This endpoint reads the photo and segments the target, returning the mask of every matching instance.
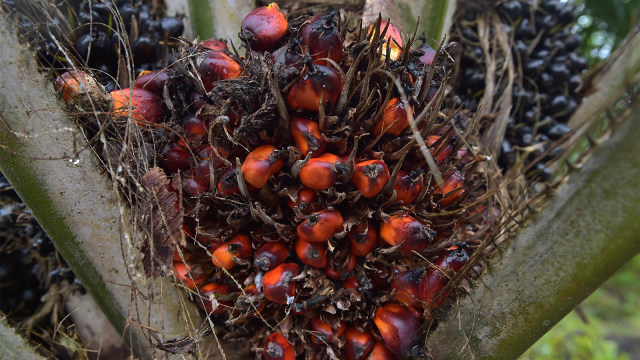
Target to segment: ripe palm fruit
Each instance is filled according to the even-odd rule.
[[[254,254],[254,265],[263,271],[267,271],[272,269],[284,262],[289,255],[289,251],[286,245],[280,241],[271,241],[266,243],[257,249]]]
[[[396,360],[398,359],[393,352],[386,348],[384,344],[377,341],[374,345],[372,350],[369,354],[366,359],[369,360]]]
[[[160,97],[152,92],[143,89],[133,88],[117,90],[110,92],[113,101],[112,115],[116,117],[124,116],[127,117],[131,114],[133,120],[139,125],[144,126],[150,123],[155,124],[162,122],[165,115],[163,106]]]
[[[185,137],[188,143],[197,143],[201,141],[207,134],[203,121],[193,115],[184,119],[182,124],[185,131]]]
[[[301,150],[303,156],[307,156],[307,153],[312,152],[312,156],[318,156],[324,152],[326,145],[318,126],[317,122],[298,116],[293,115],[291,119],[291,132],[297,147]]]
[[[247,41],[253,50],[260,51],[267,51],[272,50],[275,46],[285,34],[287,30],[287,21],[276,3],[272,3],[267,6],[256,9],[249,13],[243,20],[241,27],[241,31],[242,35]]]
[[[374,197],[380,193],[390,178],[390,174],[386,164],[381,160],[368,160],[355,164],[354,172],[351,179],[353,184],[362,192],[362,196],[366,198],[370,198]]]
[[[189,155],[185,149],[177,143],[171,143],[166,145],[161,152],[159,159],[159,162],[163,169],[164,169],[170,173],[174,173],[180,170],[186,170],[189,166]]]
[[[298,238],[295,243],[295,250],[298,257],[303,264],[313,267],[318,268],[324,268],[327,264],[327,247],[326,243],[322,242],[311,242],[303,240]]]
[[[265,186],[270,176],[279,172],[284,163],[280,157],[281,151],[270,145],[261,145],[248,154],[241,167],[245,181],[256,188],[261,188]]]
[[[438,202],[439,206],[445,207],[449,205],[459,198],[465,193],[465,189],[463,188],[464,182],[464,178],[458,171],[454,171],[447,174],[445,174],[443,183],[437,186],[434,190],[434,194],[443,196]]]
[[[220,314],[225,313],[228,307],[233,305],[229,302],[225,302],[221,301],[217,302],[216,308],[214,309],[214,305],[213,299],[217,299],[220,295],[226,295],[229,293],[229,289],[227,285],[210,282],[200,287],[199,286],[199,290],[201,298],[196,301],[201,308],[208,314]]]
[[[189,196],[193,197],[197,197],[209,189],[209,182],[199,176],[191,169],[184,173],[184,177],[182,183],[184,192]]]
[[[147,90],[152,92],[161,97],[162,97],[163,93],[164,86],[168,78],[168,74],[167,71],[159,70],[155,70],[153,71],[144,71],[139,74],[134,83],[134,87]]]
[[[426,143],[433,150],[430,150],[434,159],[437,163],[441,163],[450,157],[454,151],[454,147],[448,142],[443,143],[441,140],[441,136],[435,135],[431,135],[427,136]]]
[[[424,175],[421,169],[411,170],[413,171],[399,170],[394,189],[396,192],[396,199],[406,205],[412,204],[424,187]]]
[[[240,74],[242,70],[240,65],[228,55],[220,51],[210,51],[198,66],[198,71],[201,77],[205,90],[208,92],[212,90],[215,83],[220,80],[237,78]]]
[[[234,166],[232,166],[223,174],[219,181],[217,186],[219,194],[224,197],[229,196],[240,193],[240,189],[237,180],[237,174],[236,176],[237,168]]]
[[[345,354],[347,360],[359,360],[365,358],[373,348],[374,343],[374,339],[370,332],[362,332],[354,326],[349,326],[345,331]]]
[[[322,211],[313,213],[303,222],[297,227],[297,234],[300,239],[310,242],[325,242],[335,234],[343,229],[343,218],[339,211],[335,210],[324,210]]]
[[[380,231],[380,238],[391,246],[400,246],[400,252],[409,253],[413,250],[418,251],[422,251],[433,240],[434,232],[410,215],[402,214],[393,215],[381,224]]]
[[[402,37],[399,30],[391,23],[383,20],[380,23],[379,31],[381,35],[385,31],[383,38],[384,42],[380,50],[381,56],[386,57],[387,51],[389,51],[389,57],[391,60],[395,61],[399,59],[402,49],[403,44]],[[374,25],[371,25],[368,30],[371,35],[371,41],[373,41],[374,34],[373,29]],[[389,50],[387,48],[387,44],[389,44]]]
[[[229,270],[238,265],[234,260],[234,258],[243,259],[250,258],[253,254],[253,250],[250,238],[246,235],[242,234],[238,234],[230,240],[226,242],[212,253],[212,260],[213,264],[220,268],[223,268]]]
[[[409,117],[406,112],[411,112],[413,115],[413,107],[406,109],[404,104],[400,98],[391,98],[389,101],[384,110],[382,118],[377,122],[374,128],[374,134],[379,135],[383,133],[396,136],[403,132],[409,125]]]
[[[395,303],[389,303],[376,310],[373,320],[382,338],[384,345],[396,355],[400,357],[408,357],[418,353],[419,349],[418,335],[418,331],[420,324],[419,319],[406,306]]]
[[[224,51],[228,50],[227,44],[224,42],[218,39],[214,38],[210,38],[203,41],[202,41],[201,45],[213,51]]]
[[[266,338],[264,345],[262,354],[265,360],[295,360],[295,350],[293,346],[285,339],[283,335],[277,332],[274,332]]]
[[[378,235],[373,222],[368,219],[363,219],[360,223],[352,227],[348,234],[350,241],[350,249],[352,254],[356,256],[365,256],[373,250],[377,244]]]
[[[173,263],[173,267],[172,271],[175,277],[179,280],[186,286],[190,289],[193,290],[205,281],[206,281],[206,277],[202,276],[194,277],[191,273],[191,267],[186,264],[180,260]]]
[[[327,61],[323,59],[329,58],[339,65],[344,55],[343,40],[338,28],[333,12],[330,14],[314,17],[307,26],[303,29],[302,34],[303,45],[315,64],[322,65],[327,65]]]
[[[398,272],[391,284],[391,286],[395,291],[395,300],[407,306],[420,306],[420,285],[424,272],[424,268],[418,268],[409,270]]]
[[[331,68],[320,65],[311,65],[302,76],[291,88],[287,97],[287,103],[292,109],[297,110],[303,109],[318,112],[321,105],[326,106],[328,102],[335,104],[337,103],[341,93],[343,85],[339,72]]]
[[[312,212],[315,208],[314,203],[316,199],[316,191],[308,188],[300,188],[297,194],[297,198],[295,202],[291,199],[287,199],[287,203],[292,210],[297,210],[303,214],[308,214]]]
[[[264,297],[268,300],[278,304],[291,304],[296,293],[296,287],[293,278],[299,274],[299,265],[295,263],[283,263],[272,269],[266,272],[263,279],[263,291]]]
[[[458,272],[470,260],[466,250],[467,246],[462,242],[442,253],[434,263],[434,267],[428,268],[420,284],[420,298],[427,309],[435,308],[447,300],[451,293],[452,288],[444,289],[450,281],[452,276]]]
[[[301,169],[299,174],[301,183],[309,188],[317,190],[325,190],[336,184],[341,176],[348,170],[347,165],[341,158],[333,154],[325,153],[315,158],[311,158]]]
[[[328,257],[328,263],[324,269],[325,273],[328,278],[336,281],[340,281],[345,280],[348,276],[352,274],[356,266],[357,262],[357,257],[346,251],[344,257],[337,258],[337,254],[333,254]]]
[[[81,70],[73,70],[64,73],[57,77],[54,83],[54,87],[61,95],[66,104],[72,103],[72,101],[81,102],[85,102],[86,99],[97,99],[99,94],[104,92],[93,77],[87,73]]]
[[[345,327],[343,322],[338,323],[335,330],[332,328],[332,324],[330,322],[324,321],[318,316],[315,317],[310,320],[312,332],[311,339],[313,343],[320,345],[325,344],[330,344],[337,338],[341,337],[345,330]]]

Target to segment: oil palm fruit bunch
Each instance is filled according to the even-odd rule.
[[[356,25],[334,13],[288,19],[275,3],[248,13],[239,30],[247,53],[243,58],[215,38],[182,46],[174,55],[177,63],[158,74],[141,74],[129,90],[111,91],[109,116],[124,119],[147,136],[140,140],[159,149],[154,157],[143,159],[151,169],[137,182],[156,194],[150,202],[159,207],[146,230],[150,241],[143,246],[145,269],[150,276],[172,273],[209,317],[224,323],[224,336],[265,359],[293,359],[304,354],[309,358],[380,359],[422,358],[428,356],[423,344],[428,329],[470,275],[481,270],[480,258],[492,216],[486,216],[490,194],[482,170],[486,159],[475,146],[468,122],[446,116],[440,109],[453,62],[447,52],[412,48],[415,36],[405,36],[391,23],[381,19],[369,26]],[[69,105],[79,104],[96,82],[87,72],[70,71],[57,78],[56,87]],[[146,203],[132,205],[148,210]]]
[[[498,163],[505,171],[513,167],[518,162],[523,163],[529,170],[529,174],[538,176],[542,180],[548,180],[552,174],[545,164],[564,150],[554,144],[572,131],[567,122],[577,108],[581,98],[581,75],[587,68],[587,60],[580,53],[581,36],[572,30],[575,8],[571,3],[557,0],[544,0],[534,4],[528,1],[510,0],[494,2],[496,6],[480,9],[467,2],[462,3],[465,9],[456,24],[455,40],[462,44],[461,69],[457,90],[460,100],[465,102],[464,106],[474,111],[483,96],[487,77],[495,77],[495,99],[499,98],[505,89],[511,90],[511,108],[506,128],[506,133],[501,146]],[[502,53],[492,58],[483,47],[479,23],[483,15],[498,18],[495,22],[509,39],[510,54]],[[495,61],[493,65],[507,62],[508,55],[513,60],[515,77],[512,87],[499,82],[497,73],[488,74],[488,57]],[[508,78],[505,70],[503,80]],[[486,22],[481,27],[487,29]]]

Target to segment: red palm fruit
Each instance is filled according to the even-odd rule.
[[[411,253],[412,250],[421,251],[432,241],[434,234],[430,229],[408,214],[398,214],[390,217],[381,224],[380,233],[381,239],[392,246],[396,246],[400,245],[400,251],[406,253]]]
[[[338,210],[326,210],[312,213],[304,222],[297,226],[297,234],[300,239],[310,242],[325,242],[335,233],[341,231],[343,228],[343,217]]]
[[[400,98],[392,98],[386,106],[381,119],[376,124],[374,128],[374,134],[379,135],[383,133],[390,135],[400,135],[409,125],[409,118],[404,104]],[[413,105],[408,110],[409,112],[413,113]]]
[[[353,226],[349,232],[350,246],[351,253],[356,256],[365,256],[371,252],[375,247],[377,243],[378,234],[372,221],[368,219],[363,219],[357,226]]]
[[[164,146],[161,152],[159,159],[159,163],[161,167],[170,173],[174,173],[180,170],[186,170],[189,166],[189,155],[187,151],[177,143],[171,143]]]
[[[372,349],[374,344],[374,339],[370,332],[361,332],[354,326],[349,326],[345,331],[345,355],[348,360],[355,360],[364,359]]]
[[[454,150],[453,145],[448,142],[444,144],[441,143],[436,146],[433,145],[442,137],[436,135],[429,135],[425,141],[430,148],[432,148],[431,152],[433,156],[437,163],[440,163],[444,161],[450,157]]]
[[[368,160],[355,164],[354,172],[351,179],[354,186],[362,192],[362,196],[366,198],[370,198],[374,197],[380,193],[390,178],[390,174],[387,165],[381,160]]]
[[[94,79],[87,73],[81,70],[73,70],[64,73],[57,77],[54,84],[55,89],[60,92],[62,97],[66,104],[69,104],[73,98],[78,96],[82,93],[86,92],[92,84],[97,85]]]
[[[390,350],[385,347],[383,343],[377,342],[374,345],[372,350],[369,354],[369,356],[365,359],[370,360],[397,360],[398,358]]]
[[[379,30],[381,34],[386,27],[387,29],[383,37],[385,41],[382,46],[380,53],[383,57],[386,57],[387,51],[387,43],[389,43],[390,50],[389,51],[389,56],[391,60],[398,60],[401,53],[402,48],[403,44],[402,37],[399,30],[391,23],[383,20],[380,24]],[[369,33],[370,31],[372,37],[371,40],[372,42],[374,33],[372,32],[373,26],[372,24],[369,28]]]
[[[115,90],[110,92],[113,102],[112,115],[116,117],[123,116],[129,116],[129,103],[131,106],[131,115],[138,125],[145,125],[148,123],[159,123],[163,121],[165,116],[161,98],[153,92],[147,90],[136,88],[126,88],[128,89]]]
[[[300,188],[297,194],[297,199],[295,202],[287,198],[287,203],[292,210],[298,209],[302,214],[308,214],[312,212],[314,208],[314,202],[316,199],[316,191],[308,188]]]
[[[340,263],[336,264],[336,263],[333,257],[330,258],[324,270],[327,276],[332,280],[341,281],[345,279],[352,273],[355,268],[357,264],[357,259],[355,255],[348,253],[346,258]]]
[[[304,64],[303,57],[300,55],[293,49],[286,45],[275,50],[271,55],[272,62],[277,66],[281,66],[282,64],[287,67],[293,66],[299,70],[301,70]]]
[[[199,288],[199,290],[201,297],[200,299],[196,301],[199,307],[209,314],[211,313],[216,314],[220,314],[225,312],[228,307],[232,306],[232,303],[225,301],[219,301],[216,310],[213,309],[213,303],[212,299],[220,296],[221,295],[226,295],[229,293],[229,289],[227,285],[214,283],[208,283]]]
[[[203,121],[194,116],[191,116],[183,119],[182,125],[185,131],[185,138],[189,143],[200,142],[207,134]]]
[[[463,188],[464,182],[464,178],[458,171],[454,171],[447,174],[445,174],[443,183],[435,187],[434,194],[440,195],[444,196],[438,201],[439,206],[445,207],[449,205],[459,198],[465,193],[465,189]]]
[[[323,65],[327,65],[325,58],[329,58],[339,65],[344,55],[343,39],[340,33],[333,13],[325,15],[314,17],[308,25],[303,29],[302,36],[302,40],[307,52],[311,57],[314,64]]]
[[[352,276],[343,281],[343,287],[346,288],[352,289],[359,290],[359,284],[357,280],[357,276],[355,275],[353,276]]]
[[[295,263],[283,263],[272,269],[266,272],[263,279],[263,293],[266,299],[282,305],[291,303],[296,292],[295,282],[291,279],[299,274],[299,265]]]
[[[420,303],[420,284],[424,273],[424,269],[420,268],[398,272],[394,280],[392,281],[391,286],[395,291],[395,300],[407,306],[418,306]]]
[[[202,46],[214,51],[224,51],[228,49],[227,44],[224,42],[218,39],[214,38],[204,40],[201,44]]]
[[[272,3],[267,6],[258,8],[254,10],[245,17],[242,22],[241,29],[242,34],[247,40],[250,45],[252,50],[261,51],[268,51],[274,48],[287,31],[287,21],[276,3]]]
[[[152,71],[144,71],[139,74],[134,83],[134,87],[147,90],[152,92],[161,97],[163,96],[163,92],[164,86],[168,78],[168,73],[164,70],[156,70]]]
[[[376,310],[373,320],[377,328],[386,347],[399,357],[407,357],[414,353],[414,347],[419,346],[418,338],[417,334],[420,324],[419,318],[415,316],[413,312],[406,307],[396,303],[389,303]]]
[[[218,191],[221,196],[229,196],[240,193],[240,189],[237,180],[236,167],[231,167],[223,174],[218,183]]]
[[[307,156],[307,153],[312,152],[312,156],[318,156],[324,152],[326,145],[325,141],[323,139],[317,123],[314,121],[298,116],[293,115],[291,121],[291,131],[297,147],[301,150],[303,156]]]
[[[396,191],[396,200],[400,201],[406,205],[413,203],[413,202],[422,190],[424,186],[424,177],[422,169],[410,171],[400,170],[393,189]]]
[[[284,262],[289,255],[288,247],[282,241],[269,241],[257,249],[254,254],[254,265],[263,271],[267,271],[272,269]]]
[[[209,182],[202,178],[196,175],[194,171],[190,169],[191,170],[186,171],[182,180],[183,190],[188,196],[193,197],[197,197],[209,189]]]
[[[179,280],[186,286],[190,289],[193,290],[205,281],[206,281],[206,277],[204,276],[195,277],[190,274],[192,268],[180,260],[173,263],[173,267],[172,271],[175,277]]]
[[[262,145],[252,151],[248,154],[241,167],[245,181],[249,184],[257,188],[261,188],[265,186],[270,176],[276,174],[283,166],[284,162],[280,157],[281,151],[270,145]]]
[[[315,158],[311,158],[301,169],[299,175],[302,184],[309,188],[317,190],[325,190],[337,183],[339,179],[348,169],[347,164],[339,157],[333,154],[325,153]]]
[[[265,360],[295,360],[295,348],[279,333],[275,332],[269,335],[265,341],[262,355]]]
[[[319,65],[314,65],[305,72],[291,88],[287,97],[287,103],[292,109],[296,110],[303,109],[318,112],[320,107],[321,99],[324,106],[330,101],[336,105],[342,90],[343,84],[339,73],[335,69]]]
[[[298,238],[295,243],[295,250],[301,262],[306,265],[316,268],[324,268],[327,264],[327,247],[326,243],[313,242],[309,242]]]
[[[417,50],[423,52],[423,55],[420,56],[419,59],[422,63],[431,66],[436,56],[436,50],[435,50],[430,46],[427,44],[425,44]]]
[[[470,260],[466,251],[466,244],[459,244],[461,245],[450,249],[438,257],[434,264],[435,267],[428,268],[420,284],[420,298],[427,308],[435,308],[445,301],[449,296],[452,290],[451,287],[444,291],[442,290],[449,282],[451,276],[458,272]]]
[[[266,307],[266,303],[262,297],[260,292],[258,291],[257,286],[253,283],[243,289],[245,297],[242,303],[236,303],[237,309],[243,311],[248,311],[253,316],[255,316],[255,313],[260,313]]]
[[[200,74],[205,90],[208,92],[212,90],[215,83],[220,80],[231,79],[238,77],[241,72],[241,66],[234,60],[223,52],[217,51],[211,51],[198,66],[198,71]]]
[[[229,270],[236,266],[237,264],[234,260],[234,258],[244,259],[249,258],[253,255],[253,250],[250,238],[246,235],[242,234],[238,234],[228,241],[224,243],[214,251],[212,253],[212,261],[215,266]]]
[[[318,316],[314,317],[310,321],[313,334],[312,332],[311,338],[312,342],[319,345],[326,344],[331,344],[335,338],[339,338],[345,331],[345,327],[343,322],[339,322],[336,329],[333,329],[331,323],[324,321]]]

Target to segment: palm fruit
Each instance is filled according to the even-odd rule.
[[[451,72],[448,57],[436,50],[428,64],[421,57],[425,52],[405,43],[394,24],[379,22],[353,30],[335,13],[287,20],[275,4],[249,13],[241,31],[247,55],[240,58],[214,39],[198,44],[186,43],[173,55],[177,62],[160,73],[145,73],[133,84],[132,93],[152,94],[162,108],[164,117],[137,119],[141,109],[135,103],[130,116],[144,126],[137,129],[160,150],[148,162],[167,177],[166,193],[172,200],[165,210],[178,211],[186,237],[173,243],[166,264],[183,287],[191,289],[199,306],[217,323],[233,319],[224,329],[226,337],[245,340],[259,357],[276,359],[309,358],[344,358],[349,359],[423,357],[422,342],[436,308],[447,304],[428,300],[421,290],[422,279],[452,242],[468,240],[472,248],[478,246],[479,218],[465,215],[484,204],[480,200],[486,189],[476,170],[485,157],[475,148],[474,152],[439,111],[442,90]],[[436,280],[446,289],[457,288],[447,277]],[[118,114],[126,118],[129,109],[117,105]],[[116,92],[113,99],[123,104],[124,93]],[[455,125],[465,129],[469,124],[458,121]]]

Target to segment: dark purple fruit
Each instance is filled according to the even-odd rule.
[[[161,25],[163,34],[168,34],[169,37],[174,38],[181,36],[184,30],[184,25],[181,20],[176,17],[164,17],[161,21]]]

